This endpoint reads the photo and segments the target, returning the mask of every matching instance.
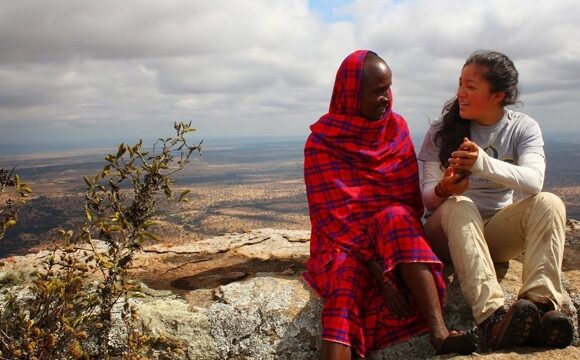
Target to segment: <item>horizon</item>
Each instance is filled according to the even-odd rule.
[[[21,143],[0,143],[0,164],[6,159],[12,156],[22,156],[37,155],[51,153],[59,154],[77,150],[87,150],[87,152],[93,152],[102,151],[103,154],[109,151],[114,151],[120,143],[133,144],[143,140],[144,146],[151,146],[158,138],[136,138],[131,140],[127,139],[119,141],[112,139],[103,139],[81,140],[66,142],[50,143],[52,142],[36,142],[23,147]],[[202,150],[204,151],[231,146],[238,146],[256,144],[269,144],[289,142],[305,142],[308,135],[267,135],[245,136],[215,136],[203,137],[195,131],[189,139],[191,144],[202,142]],[[578,144],[580,149],[580,131],[576,132],[544,132],[543,135],[546,145],[555,144]],[[411,135],[413,143],[418,152],[426,132],[414,133],[411,129]]]

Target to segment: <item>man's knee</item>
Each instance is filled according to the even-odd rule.
[[[389,231],[391,229],[405,227],[410,227],[418,229],[422,228],[422,224],[420,223],[420,219],[409,206],[392,205],[387,207],[375,215],[371,223],[371,227],[376,231],[375,237],[379,234],[385,231]]]
[[[381,212],[384,216],[385,215],[390,218],[395,217],[402,217],[413,216],[413,212],[412,211],[408,206],[396,205],[390,205]]]

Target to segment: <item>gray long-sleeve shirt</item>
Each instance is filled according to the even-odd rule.
[[[479,147],[478,158],[472,169],[472,173],[468,190],[463,194],[473,200],[477,205],[483,217],[489,217],[502,208],[512,203],[514,190],[529,194],[536,194],[542,190],[546,165],[541,131],[537,122],[525,114],[506,109],[505,114],[499,122],[490,126],[483,126],[471,123],[471,138]],[[434,191],[435,186],[442,178],[444,173],[439,160],[439,149],[432,140],[441,123],[440,119],[431,125],[426,135],[418,157],[423,163],[422,195],[424,203],[427,209],[431,211],[437,208],[445,199],[439,198]]]

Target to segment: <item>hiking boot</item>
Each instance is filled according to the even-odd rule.
[[[536,334],[540,323],[540,316],[539,311],[535,305],[530,301],[523,299],[519,299],[506,311],[504,307],[499,309],[481,324],[488,337],[488,344],[492,350],[505,349],[523,345],[532,335]]]
[[[529,339],[525,345],[536,347],[555,348],[564,348],[570,345],[573,339],[573,334],[574,330],[572,320],[569,316],[562,312],[555,310],[551,310],[544,313],[540,310],[541,318],[539,328]]]

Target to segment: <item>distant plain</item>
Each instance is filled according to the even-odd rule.
[[[204,141],[202,157],[194,154],[190,166],[176,177],[176,188],[191,190],[189,203],[169,204],[161,201],[155,231],[163,243],[181,244],[229,232],[239,232],[266,227],[290,229],[310,229],[303,177],[303,151],[304,139],[286,139],[260,139]],[[19,210],[19,223],[0,243],[0,256],[35,251],[58,239],[57,228],[72,229],[82,221],[84,183],[81,176],[93,176],[103,167],[105,154],[117,151],[114,146],[91,149],[72,149],[30,154],[5,155],[0,152],[0,167],[9,168],[16,166],[16,172],[34,189],[33,197]],[[569,218],[580,219],[580,141],[559,139],[555,137],[546,139],[546,153],[548,166],[544,189],[556,193],[565,201]],[[415,141],[416,146],[420,147],[420,139]]]

